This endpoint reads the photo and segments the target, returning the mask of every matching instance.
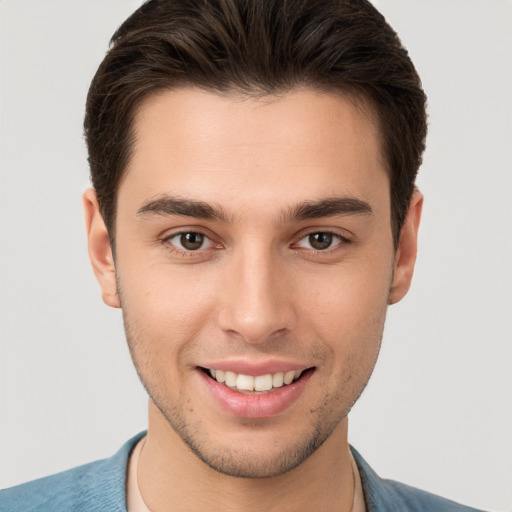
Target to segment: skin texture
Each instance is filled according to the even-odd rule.
[[[382,156],[377,127],[364,103],[338,95],[303,90],[254,100],[233,95],[222,96],[194,89],[161,92],[145,101],[136,115],[134,153],[119,190],[116,223],[116,257],[115,262],[93,189],[84,194],[90,257],[107,305],[122,307],[129,346],[137,371],[150,397],[148,435],[139,464],[139,485],[145,501],[152,510],[194,510],[201,506],[234,510],[350,510],[353,492],[352,470],[347,441],[347,414],[368,381],[377,358],[388,304],[399,301],[407,292],[413,272],[422,199],[418,191],[414,194],[397,251],[393,246],[390,219],[389,179]],[[285,363],[314,369],[294,402],[278,414],[262,418],[241,417],[225,411],[212,397],[199,366],[231,363]],[[170,198],[200,202],[222,213],[213,219],[160,211],[140,212],[148,203]],[[306,203],[324,203],[332,198],[355,201],[368,206],[367,210],[303,218],[290,214]],[[177,233],[200,233],[206,237],[198,250],[185,250]],[[315,250],[310,234],[333,233],[328,249]]]

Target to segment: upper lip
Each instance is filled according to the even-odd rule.
[[[255,376],[268,374],[272,374],[280,372],[296,371],[298,370],[303,371],[314,366],[311,365],[279,360],[270,360],[259,362],[253,362],[245,360],[223,360],[221,361],[211,361],[202,363],[198,366],[202,368],[229,371],[240,374]]]

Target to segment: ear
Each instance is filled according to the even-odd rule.
[[[87,189],[83,195],[83,203],[85,220],[88,243],[88,250],[90,259],[93,269],[102,291],[102,299],[108,306],[119,308],[120,304],[119,297],[117,292],[115,266],[111,245],[107,230],[100,211],[95,191],[94,189]]]
[[[393,277],[388,300],[389,305],[399,302],[406,294],[410,287],[417,255],[418,230],[420,221],[423,203],[423,196],[416,188],[412,197],[400,235],[399,245],[395,255],[395,260]]]

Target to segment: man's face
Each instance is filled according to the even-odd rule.
[[[328,438],[346,432],[346,415],[366,385],[378,354],[388,301],[393,286],[395,259],[390,222],[389,180],[384,166],[376,125],[362,105],[341,96],[302,91],[256,100],[185,89],[156,95],[144,102],[136,117],[134,153],[118,193],[115,275],[132,358],[157,412],[205,463],[224,473],[250,477],[279,475],[300,464]]]

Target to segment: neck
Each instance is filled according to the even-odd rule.
[[[139,488],[146,504],[152,512],[177,512],[204,509],[222,510],[226,512],[243,510],[248,512],[261,511],[270,512],[288,510],[301,511],[320,510],[328,512],[351,511],[354,494],[354,478],[347,438],[347,417],[343,420],[325,442],[304,462],[292,470],[276,477],[251,479],[228,476],[213,470],[198,458],[171,428],[161,413],[150,401],[148,431],[147,438],[139,460],[138,477]]]

